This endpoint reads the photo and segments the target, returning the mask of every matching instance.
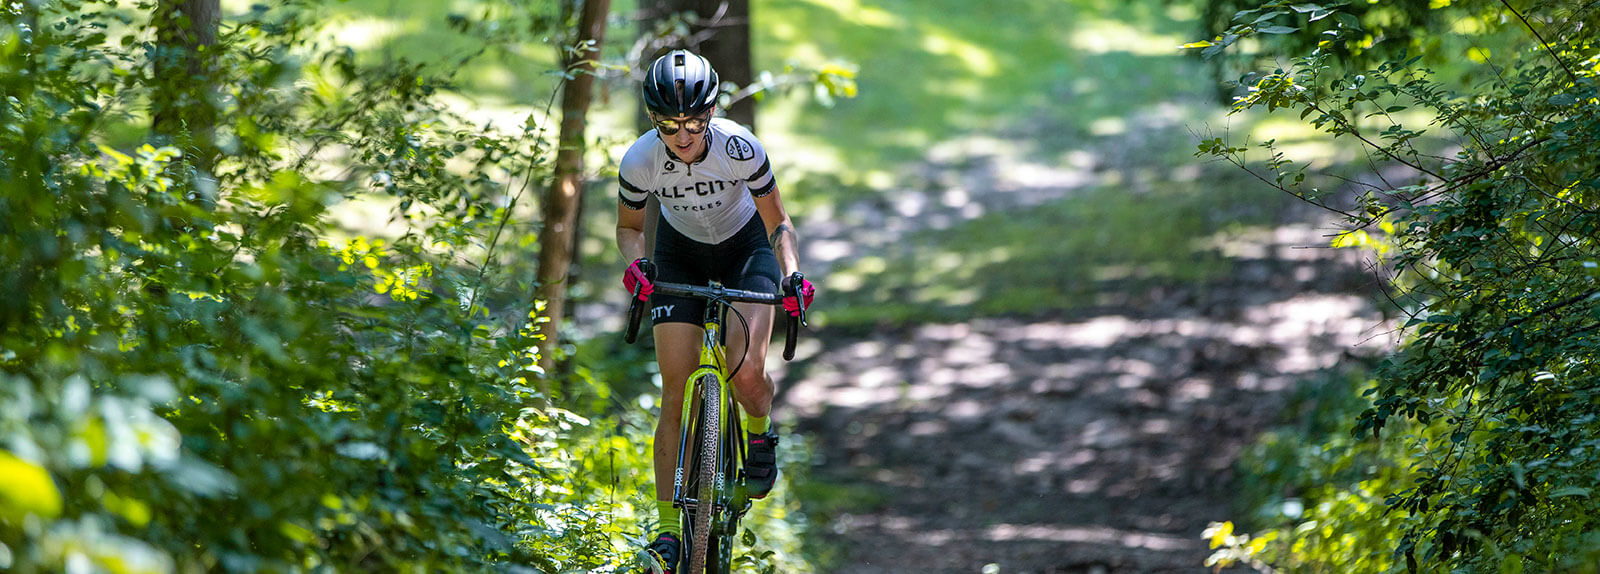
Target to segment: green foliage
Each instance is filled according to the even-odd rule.
[[[778,453],[780,467],[783,471],[779,485],[766,499],[756,502],[741,524],[740,541],[734,552],[733,571],[742,574],[762,574],[787,573],[808,574],[827,571],[826,554],[814,542],[819,533],[813,531],[814,525],[826,523],[810,519],[806,513],[811,502],[809,485],[814,482],[809,475],[811,453],[804,435],[783,431],[784,439]]]
[[[1593,571],[1600,533],[1591,489],[1600,467],[1600,410],[1595,399],[1600,351],[1600,177],[1600,83],[1594,28],[1600,15],[1583,2],[1539,3],[1520,13],[1503,4],[1462,7],[1464,18],[1494,18],[1524,26],[1517,50],[1493,55],[1490,78],[1459,94],[1438,81],[1412,57],[1397,55],[1370,68],[1356,67],[1329,46],[1361,41],[1363,31],[1345,22],[1301,31],[1327,40],[1288,67],[1261,76],[1235,109],[1292,110],[1334,138],[1354,139],[1385,163],[1407,167],[1414,175],[1403,181],[1378,177],[1384,185],[1366,184],[1353,208],[1340,205],[1338,196],[1311,186],[1319,178],[1275,155],[1267,166],[1277,187],[1344,212],[1355,230],[1388,247],[1407,337],[1404,347],[1377,368],[1366,406],[1352,421],[1356,437],[1372,443],[1354,447],[1341,438],[1322,441],[1327,452],[1364,452],[1402,470],[1359,483],[1330,477],[1305,506],[1382,498],[1386,507],[1381,515],[1359,505],[1311,518],[1321,526],[1371,543],[1385,541],[1392,558],[1364,566],[1358,571]],[[1349,555],[1315,553],[1310,535],[1295,530],[1290,549],[1277,560],[1345,571]],[[1452,157],[1441,157],[1418,144],[1426,130],[1445,132],[1456,147]],[[1214,140],[1202,145],[1201,153],[1244,163],[1245,148]],[[1320,469],[1339,469],[1342,458],[1300,461]],[[1422,123],[1399,113],[1405,108],[1423,111]]]
[[[857,70],[856,66],[837,63],[826,64],[814,69],[804,68],[789,62],[777,75],[771,71],[762,71],[751,85],[740,88],[729,96],[728,105],[747,96],[761,102],[768,94],[777,93],[786,94],[800,87],[809,87],[817,103],[831,109],[839,98],[849,99],[858,96],[858,87],[855,81]]]
[[[364,64],[351,51],[318,40],[314,6],[298,1],[225,21],[205,76],[177,79],[153,73],[148,59],[166,49],[149,32],[156,3],[64,2],[11,3],[0,21],[0,290],[0,555],[0,568],[22,573],[85,568],[110,571],[469,571],[519,564],[542,571],[597,570],[613,565],[618,529],[632,527],[620,469],[648,463],[642,433],[547,406],[531,324],[539,319],[509,262],[529,260],[524,243],[502,239],[498,232],[517,207],[513,178],[537,176],[544,167],[546,136],[534,120],[510,134],[472,125],[442,104],[451,73],[398,59]],[[207,96],[173,104],[202,107],[215,122],[174,138],[179,147],[144,146],[145,107],[158,94],[196,88]],[[404,228],[397,238],[367,239],[330,225],[330,209],[346,200],[376,196]],[[212,171],[200,168],[195,154],[207,143],[222,152]],[[575,376],[568,387],[595,384]]]
[[[1478,82],[1494,80],[1496,67],[1484,65],[1490,58],[1522,50],[1528,39],[1527,29],[1517,19],[1507,17],[1499,0],[1434,0],[1301,2],[1286,0],[1205,0],[1202,4],[1202,31],[1208,39],[1184,45],[1206,58],[1215,78],[1225,81],[1218,87],[1224,101],[1246,92],[1257,81],[1261,67],[1273,65],[1278,56],[1319,51],[1332,55],[1351,70],[1372,69],[1389,60],[1404,60],[1408,53],[1436,72],[1430,79],[1436,84],[1466,91]]]
[[[1384,2],[1294,2],[1283,0],[1204,0],[1201,22],[1210,41],[1198,42],[1189,47],[1203,48],[1202,56],[1211,57],[1222,55],[1225,48],[1240,40],[1253,37],[1266,45],[1258,52],[1239,55],[1246,58],[1281,53],[1298,53],[1317,48],[1324,48],[1360,65],[1407,49],[1416,50],[1426,38],[1436,38],[1445,23],[1433,17],[1433,9],[1450,5],[1449,0],[1407,0]],[[1330,17],[1340,26],[1365,29],[1369,33],[1332,47],[1320,43],[1325,39],[1313,34],[1295,34],[1300,30]]]
[[[1288,424],[1264,434],[1240,458],[1242,500],[1250,507],[1245,522],[1258,527],[1253,535],[1232,533],[1232,523],[1219,524],[1208,538],[1216,551],[1211,558],[1211,564],[1248,563],[1264,570],[1267,563],[1287,572],[1328,573],[1389,571],[1395,564],[1393,550],[1400,538],[1404,519],[1386,508],[1384,494],[1410,485],[1417,475],[1406,463],[1411,450],[1408,441],[1395,432],[1382,440],[1364,440],[1347,432],[1351,421],[1369,405],[1362,395],[1374,383],[1361,372],[1371,365],[1350,365],[1347,372],[1332,372],[1303,382],[1284,411]],[[1437,432],[1400,422],[1408,432]]]

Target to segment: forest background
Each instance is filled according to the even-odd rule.
[[[123,2],[19,0],[0,10],[0,479],[0,568],[18,572],[365,571],[622,571],[649,525],[648,448],[655,398],[648,348],[619,343],[618,258],[610,239],[615,158],[638,132],[637,69],[656,48],[696,36],[713,17],[628,2]],[[732,23],[748,12],[750,80],[735,86],[772,158],[823,294],[791,381],[798,385],[835,337],[881,337],[919,325],[1067,319],[1215,284],[1237,272],[1228,241],[1271,228],[1290,205],[1311,205],[1325,234],[1300,246],[1360,252],[1395,346],[1378,355],[1352,354],[1289,389],[1250,397],[1281,408],[1282,426],[1245,437],[1254,447],[1212,455],[1232,471],[1218,488],[1235,514],[1189,536],[1210,546],[1192,562],[1265,571],[1595,571],[1600,543],[1593,503],[1600,462],[1594,367],[1599,323],[1596,3],[1420,0],[1335,3],[1238,1],[775,2],[732,2]],[[797,432],[785,448],[786,486],[758,508],[740,567],[753,572],[845,571],[858,557],[840,534],[840,514],[895,504],[894,489],[840,481],[812,458],[826,437]]]

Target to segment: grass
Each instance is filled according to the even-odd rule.
[[[794,171],[838,173],[846,185],[890,186],[941,144],[983,134],[1019,144],[1019,152],[1040,163],[1057,162],[1063,153],[1092,146],[1120,134],[1095,135],[1090,127],[1104,118],[1126,119],[1185,94],[1209,94],[1211,80],[1175,48],[1193,33],[1184,10],[1153,2],[1013,0],[991,7],[949,0],[757,1],[754,7],[757,68],[776,69],[791,61],[815,66],[836,59],[857,64],[860,95],[828,110],[805,98],[788,98],[764,103],[759,121],[777,161]]]
[[[1250,185],[1236,174],[1208,175],[1198,182],[1161,182],[1145,192],[1135,193],[1122,186],[1101,186],[1024,212],[987,214],[949,229],[916,233],[888,253],[861,258],[828,277],[828,303],[818,318],[830,327],[851,327],[935,321],[960,321],[980,317],[1014,315],[1030,316],[1067,314],[1090,307],[1114,305],[1155,286],[1199,285],[1230,273],[1232,262],[1211,245],[1215,234],[1274,224],[1291,198],[1257,185]]]

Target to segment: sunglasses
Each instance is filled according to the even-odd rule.
[[[675,135],[681,128],[691,134],[699,134],[705,131],[709,123],[709,117],[697,117],[681,120],[659,117],[652,115],[652,119],[659,133],[668,136]]]

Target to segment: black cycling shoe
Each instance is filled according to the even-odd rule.
[[[675,574],[681,557],[681,543],[676,533],[660,533],[656,538],[647,548],[647,552],[659,560],[665,574]]]
[[[747,434],[747,448],[748,454],[745,462],[744,473],[749,499],[764,499],[774,487],[778,475],[776,451],[778,444],[778,436],[770,430],[763,434]]]

